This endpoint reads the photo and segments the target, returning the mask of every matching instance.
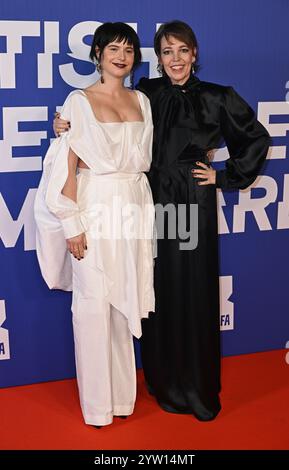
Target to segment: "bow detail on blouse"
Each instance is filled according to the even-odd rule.
[[[152,109],[153,113],[155,130],[154,139],[154,158],[153,165],[159,167],[166,167],[173,163],[183,152],[189,146],[193,145],[193,134],[195,127],[194,95],[200,84],[200,80],[196,77],[192,76],[182,85],[176,85],[171,83],[169,77],[165,76],[163,79],[163,85],[160,89],[157,95],[157,106]]]

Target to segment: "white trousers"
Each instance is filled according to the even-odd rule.
[[[133,339],[131,332],[129,331],[127,319],[117,309],[107,302],[102,294],[102,273],[87,266],[86,257],[79,261],[73,258],[73,300],[72,307],[77,379],[82,411],[86,424],[95,425],[109,425],[113,420],[113,416],[124,415],[129,415],[133,413],[136,396],[136,372]]]

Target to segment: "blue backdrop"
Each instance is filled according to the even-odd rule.
[[[230,355],[285,347],[289,334],[288,266],[289,262],[289,177],[288,156],[289,106],[285,96],[289,91],[288,21],[289,3],[285,0],[178,0],[119,1],[101,2],[93,0],[40,2],[36,0],[1,0],[0,15],[0,232],[0,387],[72,377],[74,373],[73,343],[70,307],[70,294],[59,291],[49,291],[41,277],[35,254],[35,230],[33,218],[33,203],[42,168],[42,159],[53,136],[52,125],[53,113],[72,89],[84,87],[96,79],[93,65],[87,59],[92,34],[99,23],[107,21],[124,21],[136,27],[142,42],[143,63],[136,75],[136,79],[143,75],[157,76],[153,44],[153,37],[158,24],[176,18],[189,22],[195,31],[200,44],[201,79],[233,86],[251,105],[272,136],[272,147],[262,174],[250,189],[231,193],[219,192],[219,210],[221,266],[221,319],[223,354]],[[225,147],[216,152],[216,167],[221,167],[227,155]]]

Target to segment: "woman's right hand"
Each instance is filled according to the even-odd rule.
[[[67,239],[67,245],[68,249],[73,256],[77,259],[79,260],[84,258],[84,250],[87,250],[87,243],[85,233],[80,234],[80,235]]]
[[[55,117],[53,123],[53,129],[56,137],[59,137],[61,133],[68,131],[70,128],[70,122],[65,120],[60,119],[60,113],[55,113],[54,115]]]

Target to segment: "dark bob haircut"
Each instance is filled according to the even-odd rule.
[[[196,60],[194,64],[194,68],[196,72],[199,70],[199,66],[198,61],[199,58],[198,53],[199,49],[197,40],[195,34],[190,26],[184,22],[178,20],[175,20],[162,24],[157,31],[154,38],[154,48],[155,52],[158,57],[161,55],[161,40],[164,36],[168,40],[170,35],[184,42],[188,47],[192,48],[196,48]]]
[[[97,28],[94,34],[93,40],[89,57],[93,62],[97,58],[95,49],[98,47],[100,51],[98,59],[100,61],[104,48],[110,43],[115,41],[120,42],[124,41],[133,46],[134,50],[134,58],[133,69],[137,67],[140,64],[141,60],[140,42],[137,34],[132,27],[122,22],[106,22]]]

